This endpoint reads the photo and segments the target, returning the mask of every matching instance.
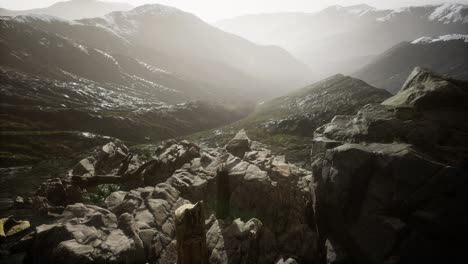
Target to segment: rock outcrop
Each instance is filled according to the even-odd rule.
[[[87,189],[92,192],[91,185],[84,185],[77,177],[86,179],[86,184],[97,183],[103,179],[126,179],[127,175],[140,175],[139,180],[121,182],[119,191],[111,193],[99,207],[64,199],[62,210],[54,223],[37,227],[23,243],[28,250],[27,259],[40,263],[176,263],[274,263],[282,259],[294,258],[299,261],[309,262],[315,259],[317,248],[315,226],[310,223],[310,214],[305,214],[312,200],[310,192],[311,173],[286,162],[284,157],[272,155],[270,150],[249,139],[242,131],[228,146],[237,146],[216,149],[202,148],[188,142],[168,141],[157,147],[149,161],[144,161],[140,156],[129,153],[126,147],[110,143],[85,160],[93,162],[80,161],[71,172],[72,181],[65,181],[53,180],[41,187],[46,202],[54,186],[64,186],[61,190]],[[110,175],[97,175],[99,171]],[[202,210],[200,201],[204,201]]]
[[[466,233],[467,211],[466,207],[468,182],[467,175],[468,122],[462,116],[468,115],[468,84],[435,75],[417,67],[400,92],[380,105],[367,105],[355,116],[336,116],[331,123],[317,129],[313,151],[313,176],[314,212],[320,240],[322,262],[391,263],[438,263],[442,262],[461,263],[464,257],[462,233]]]

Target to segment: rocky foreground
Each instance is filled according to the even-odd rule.
[[[16,199],[16,207],[29,207],[41,214],[55,217],[53,223],[37,227],[12,248],[12,252],[26,252],[25,262],[36,263],[461,263],[464,258],[464,236],[467,232],[467,187],[468,122],[465,117],[468,113],[468,87],[466,83],[435,75],[421,69],[416,69],[398,94],[381,104],[366,105],[356,116],[337,116],[329,124],[317,129],[312,150],[312,172],[288,163],[283,156],[274,156],[265,146],[250,140],[242,130],[224,148],[203,148],[186,141],[168,141],[156,148],[149,159],[130,153],[126,146],[117,141],[106,144],[74,167],[66,178],[48,180],[41,185],[33,197]],[[94,205],[84,203],[85,197],[99,186],[118,185],[120,189]]]

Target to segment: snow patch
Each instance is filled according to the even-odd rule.
[[[102,55],[106,58],[111,61],[117,66],[119,66],[119,64],[115,58],[109,54],[105,52],[98,49],[93,49]]]
[[[81,23],[74,21],[67,20],[59,17],[49,15],[41,14],[30,14],[26,15],[23,15],[15,16],[14,19],[16,21],[25,23],[35,21],[40,21],[44,22],[49,23],[57,22],[66,23],[70,25],[81,25]]]
[[[73,43],[73,47],[74,46],[79,49],[86,54],[89,55],[89,53],[85,46],[81,45],[82,44]]]
[[[156,4],[151,4],[147,5],[144,5],[137,7],[130,11],[126,12],[126,14],[131,15],[139,15],[143,14],[156,16],[165,17],[173,15],[181,12],[179,9],[172,7]]]
[[[429,20],[434,21],[440,21],[446,23],[444,24],[451,23],[468,23],[468,6],[463,5],[461,4],[457,4],[445,3],[435,8],[434,12],[429,15]]]
[[[172,74],[171,72],[167,71],[164,70],[156,67],[152,65],[146,63],[142,61],[137,59],[137,62],[144,67],[150,71],[154,73],[159,73]]]
[[[468,42],[468,35],[456,34],[452,34],[448,35],[445,35],[437,37],[422,37],[417,39],[410,43],[415,44],[428,44],[443,41],[464,40],[464,42]]]
[[[461,4],[454,4],[447,3],[439,5],[433,5],[413,7],[407,7],[396,9],[386,15],[382,17],[377,18],[378,21],[383,22],[392,20],[405,15],[413,15],[422,19],[426,19],[429,21],[434,21],[443,22],[444,24],[453,23],[468,23],[468,6]]]

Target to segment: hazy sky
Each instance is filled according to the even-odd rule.
[[[193,13],[210,22],[218,20],[223,18],[227,18],[245,14],[271,12],[297,11],[310,12],[317,11],[330,5],[338,4],[339,5],[349,5],[362,3],[366,3],[378,8],[395,8],[404,6],[417,5],[434,4],[443,2],[462,3],[468,4],[468,0],[113,0],[117,2],[127,2],[135,6],[147,3],[158,3],[177,7],[185,11]],[[0,7],[16,10],[44,7],[63,0],[0,0]],[[107,2],[112,0],[103,0]]]

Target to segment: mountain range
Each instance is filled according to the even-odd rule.
[[[404,83],[407,77],[416,66],[432,69],[442,74],[447,74],[456,79],[464,80],[468,80],[468,35],[452,34],[436,37],[422,37],[410,42],[403,42],[396,45],[373,59],[371,62],[352,74],[352,75],[369,83],[377,87],[385,89],[395,94]]]
[[[58,2],[48,7],[17,11],[0,8],[0,16],[12,16],[34,14],[40,14],[56,16],[66,19],[76,19],[98,17],[114,11],[126,11],[130,10],[134,7],[127,3],[113,2],[94,0],[68,0],[66,1]]]
[[[220,21],[216,23],[219,28],[246,38],[257,43],[277,45],[287,50],[310,66],[317,77],[326,77],[338,73],[350,74],[362,67],[375,57],[401,42],[406,41],[410,42],[421,37],[430,36],[438,36],[450,34],[468,34],[468,6],[461,4],[450,4],[445,4],[408,7],[395,10],[380,10],[367,5],[344,6],[332,6],[315,13],[281,13],[250,15]]]
[[[226,124],[245,116],[257,100],[274,97],[283,89],[290,90],[310,77],[307,67],[280,48],[258,45],[210,26],[193,15],[171,7],[156,5],[145,5],[126,12],[114,12],[99,18],[72,20],[41,14],[0,17],[0,87],[2,111],[2,131],[10,138],[9,142],[31,142],[30,138],[39,138],[59,131],[72,132],[65,137],[73,138],[74,131],[110,136],[137,143],[163,140],[196,132]],[[7,164],[23,164],[38,159],[24,144],[3,142],[6,152],[2,154]],[[50,150],[35,153],[55,153]],[[174,30],[167,33],[167,26]],[[54,142],[41,145],[53,146]],[[50,135],[47,139],[55,141]]]

